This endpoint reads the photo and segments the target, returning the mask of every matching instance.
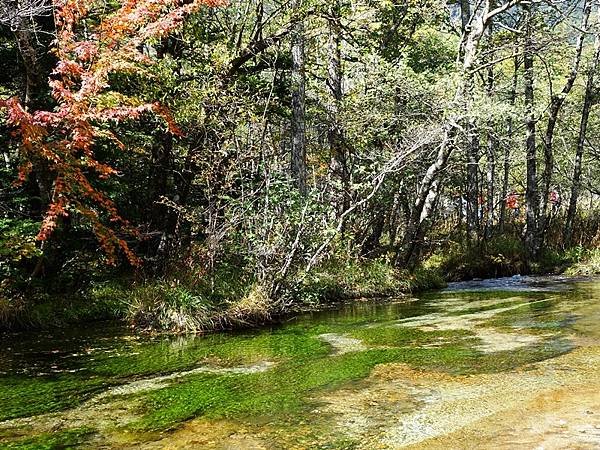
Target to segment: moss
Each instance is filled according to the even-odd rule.
[[[566,329],[575,322],[575,318],[571,313],[552,310],[552,308],[556,303],[549,299],[548,302],[529,304],[524,304],[512,310],[500,313],[493,318],[486,322],[486,326],[490,326],[498,328],[512,329],[517,328],[522,329],[526,329],[530,332],[537,332],[543,334],[549,331],[560,332],[567,331]]]
[[[157,337],[155,342],[141,343],[128,350],[123,349],[123,355],[116,357],[101,357],[94,361],[93,372],[102,376],[125,377],[148,375],[159,373],[166,373],[193,368],[211,361],[218,361],[219,365],[230,366],[238,366],[265,360],[282,360],[290,358],[300,358],[316,354],[326,354],[327,346],[315,337],[306,335],[299,330],[292,330],[288,332],[281,330],[273,330],[272,332],[240,333],[230,336],[217,334],[196,339],[192,337],[170,338]]]
[[[391,347],[436,345],[441,342],[458,341],[473,334],[465,330],[437,331],[423,331],[416,328],[402,327],[396,326],[394,327],[378,327],[362,328],[348,333],[353,337],[360,339],[366,344],[373,346],[387,346]]]
[[[471,302],[489,301],[493,305],[504,303],[509,303],[513,301],[532,302],[545,299],[550,297],[554,298],[555,294],[551,292],[537,291],[531,291],[525,290],[521,291],[508,289],[504,290],[501,288],[497,290],[495,288],[487,290],[476,290],[432,292],[423,293],[420,297],[433,303],[438,303],[443,302],[448,299],[454,299],[459,298],[464,305],[467,310]]]
[[[143,399],[145,406],[145,417],[132,427],[138,430],[165,430],[187,419],[202,416],[209,419],[229,418],[234,419],[268,416],[270,421],[284,420],[289,417],[305,414],[314,406],[313,400],[320,392],[337,389],[353,381],[366,378],[376,365],[387,363],[405,363],[419,369],[445,371],[454,374],[462,374],[503,371],[548,358],[568,350],[564,347],[549,345],[538,347],[529,347],[515,351],[483,354],[461,345],[448,345],[437,348],[400,348],[376,349],[330,357],[311,357],[294,359],[268,372],[246,375],[242,377],[200,375],[150,394]]]
[[[492,311],[508,307],[513,308],[518,307],[518,303],[514,301],[509,301],[507,302],[502,302],[496,303],[489,305],[474,307],[468,307],[455,311],[448,312],[447,316],[459,316],[475,314],[484,312],[488,311]]]
[[[316,444],[319,446],[315,447],[319,450],[352,450],[360,448],[360,442],[350,439],[338,439],[333,442],[326,444]]]
[[[462,371],[475,361],[476,352],[468,350],[470,333],[462,330],[425,332],[414,328],[391,326],[399,319],[432,312],[435,308],[434,296],[427,296],[428,301],[395,304],[357,303],[346,307],[344,311],[321,312],[271,330],[228,334],[217,334],[198,338],[191,336],[132,336],[111,330],[104,331],[110,338],[91,335],[89,344],[79,343],[75,348],[69,348],[70,337],[62,345],[60,340],[42,338],[46,348],[36,340],[37,352],[28,356],[24,349],[13,347],[15,353],[25,354],[23,361],[4,361],[4,365],[26,365],[35,360],[36,371],[45,372],[44,363],[58,374],[39,376],[0,376],[0,420],[55,411],[76,406],[103,388],[124,383],[133,379],[186,370],[208,364],[230,367],[253,364],[259,361],[272,361],[278,364],[277,372],[295,363],[301,365],[298,369],[308,380],[311,370],[347,360],[352,368],[339,367],[341,381],[363,376],[376,364],[389,361],[408,361],[420,367],[425,366]],[[488,323],[493,326],[510,327],[537,316],[537,321],[526,325],[532,327],[550,326],[564,317],[552,312],[553,302],[549,301],[499,314]],[[329,358],[330,346],[318,337],[324,333],[337,333],[360,339],[368,346],[390,348],[382,353],[366,352],[374,357],[366,361],[350,356]],[[492,293],[466,293],[461,295],[467,302],[493,296]],[[428,350],[426,361],[421,361],[418,356],[422,346],[441,347]],[[499,306],[503,304],[502,298],[514,297],[515,293],[499,293]],[[35,402],[22,402],[22,398],[36,398]],[[316,382],[310,389],[329,384]],[[62,349],[60,354],[53,353],[54,347]],[[533,299],[544,298],[539,294],[532,294]],[[465,364],[456,361],[466,358]],[[288,376],[282,373],[282,381]]]
[[[269,330],[203,336],[133,336],[118,330],[106,330],[97,335],[88,330],[83,342],[66,335],[61,339],[42,336],[34,341],[35,351],[27,354],[28,345],[15,338],[7,361],[0,352],[2,367],[32,368],[26,375],[6,375],[0,377],[0,420],[27,416],[74,407],[106,387],[207,365],[234,367],[265,361],[277,363],[266,372],[241,374],[209,373],[186,376],[159,390],[125,395],[118,400],[139,406],[140,419],[125,431],[163,431],[191,418],[228,419],[274,423],[277,428],[293,420],[305,420],[321,394],[366,378],[377,364],[403,363],[417,369],[442,371],[454,374],[468,374],[509,370],[564,353],[571,348],[560,332],[570,315],[560,312],[562,302],[588,301],[592,291],[582,290],[565,294],[467,293],[429,294],[421,301],[400,304],[354,303],[341,310],[315,313]],[[462,308],[461,315],[506,305],[519,307],[510,311],[499,313],[487,322],[487,326],[512,327],[527,321],[527,327],[553,326],[554,337],[532,346],[509,351],[487,354],[476,350],[476,340],[468,330],[428,331],[398,325],[400,319],[439,312],[447,302]],[[344,354],[332,354],[332,347],[318,336],[325,333],[333,333],[359,339],[368,349]],[[47,365],[60,373],[43,375]],[[483,301],[485,306],[469,307],[471,301]],[[519,301],[530,302],[519,306]]]
[[[573,346],[569,341],[555,338],[552,338],[545,341],[542,345],[538,344],[502,352],[497,352],[483,355],[468,362],[468,364],[461,367],[457,367],[456,373],[466,374],[503,372],[516,369],[527,365],[533,363],[556,357],[572,350]]]
[[[107,383],[99,379],[85,380],[70,376],[60,376],[52,379],[24,377],[8,377],[0,378],[0,421],[16,418],[33,416],[39,414],[58,411],[76,406],[107,386]]]
[[[19,440],[15,442],[3,444],[0,441],[0,445],[7,450],[61,450],[80,446],[86,443],[93,433],[92,428],[77,428],[59,432],[39,435],[32,438],[27,438]]]
[[[295,360],[266,373],[252,374],[243,377],[202,375],[188,379],[185,383],[178,384],[150,394],[146,400],[147,412],[146,417],[135,426],[141,429],[163,429],[190,418],[201,416],[212,419],[223,418],[235,418],[267,415],[281,418],[291,414],[297,414],[311,405],[311,397],[319,391],[338,388],[348,382],[365,378],[376,364],[398,361],[411,361],[429,365],[432,361],[441,359],[447,362],[449,353],[432,350],[398,350],[371,350],[328,358],[321,357]]]
[[[75,363],[68,364],[69,352],[53,355],[47,363],[56,371],[62,372],[55,375],[29,376],[0,376],[0,421],[15,418],[62,410],[79,405],[96,393],[109,386],[122,384],[131,379],[186,370],[208,364],[217,364],[221,366],[237,366],[251,364],[262,360],[281,361],[291,359],[300,359],[327,354],[330,348],[315,336],[307,333],[300,326],[286,331],[278,330],[228,335],[216,334],[202,338],[162,336],[119,339],[106,347],[77,357]],[[37,399],[33,402],[23,402],[23,398]]]

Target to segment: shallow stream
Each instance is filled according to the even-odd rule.
[[[454,284],[444,291],[396,301],[355,303],[335,310],[301,316],[269,329],[195,337],[147,336],[104,325],[88,328],[0,336],[0,448],[91,448],[288,449],[473,448],[600,448],[600,281],[517,277]]]

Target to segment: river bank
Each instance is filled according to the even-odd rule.
[[[338,307],[346,303],[364,299],[401,297],[414,293],[443,288],[445,281],[436,269],[419,269],[411,272],[397,269],[384,262],[367,260],[361,261],[348,260],[331,262],[299,278],[299,281],[286,285],[284,290],[276,299],[269,295],[269,288],[238,273],[228,271],[218,275],[209,283],[180,272],[160,278],[139,276],[117,277],[112,280],[94,282],[74,293],[44,292],[47,286],[41,285],[28,300],[0,299],[0,330],[8,331],[60,327],[76,324],[109,321],[126,324],[142,331],[183,333],[187,332],[198,333],[251,328],[276,323],[292,315]]]
[[[194,276],[177,272],[169,276],[158,278],[143,276],[114,276],[88,283],[76,291],[49,290],[45,283],[14,297],[0,296],[0,330],[38,329],[69,326],[73,324],[109,321],[130,325],[141,331],[206,332],[251,328],[279,322],[294,314],[338,307],[349,301],[373,298],[394,298],[441,288],[448,282],[491,277],[533,274],[564,274],[570,276],[592,276],[600,273],[600,250],[574,249],[568,252],[548,252],[537,262],[528,264],[521,245],[513,241],[502,241],[477,254],[456,250],[435,254],[426,259],[422,267],[411,272],[394,268],[383,260],[363,260],[333,261],[300,278],[299,282],[286,286],[281,298],[271,299],[267,288],[232,269],[217,274],[209,284],[200,281]]]

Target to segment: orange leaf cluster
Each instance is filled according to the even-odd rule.
[[[60,218],[68,215],[70,210],[77,212],[89,222],[110,262],[115,262],[117,249],[121,249],[132,264],[140,263],[124,240],[118,237],[113,226],[117,225],[129,233],[136,234],[128,223],[121,218],[112,200],[92,185],[88,177],[92,172],[101,179],[116,174],[115,168],[96,159],[94,148],[99,136],[111,138],[122,150],[126,148],[114,134],[106,130],[105,123],[139,119],[143,113],[154,113],[164,119],[171,133],[179,135],[181,132],[166,108],[158,103],[154,103],[133,107],[127,105],[109,108],[99,106],[99,97],[109,89],[109,75],[123,67],[135,67],[149,60],[140,50],[142,44],[150,39],[166,36],[181,26],[186,17],[203,6],[218,6],[222,2],[214,0],[122,0],[121,5],[94,27],[86,32],[86,38],[82,38],[76,27],[93,14],[96,7],[105,5],[97,0],[54,0],[55,22],[57,29],[55,51],[58,61],[49,84],[57,107],[50,111],[29,111],[16,99],[0,100],[0,108],[8,110],[8,120],[20,138],[24,163],[19,172],[19,181],[24,181],[32,169],[32,161],[43,159],[54,176],[53,196],[38,236],[38,240],[46,240],[56,228]],[[111,227],[103,224],[101,215],[108,217]]]

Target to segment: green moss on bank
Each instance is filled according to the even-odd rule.
[[[64,375],[50,379],[41,377],[37,378],[27,377],[6,377],[0,378],[0,421],[23,417],[28,417],[44,413],[59,411],[77,406],[107,386],[106,382],[100,379],[82,380],[81,378],[68,375]]]

